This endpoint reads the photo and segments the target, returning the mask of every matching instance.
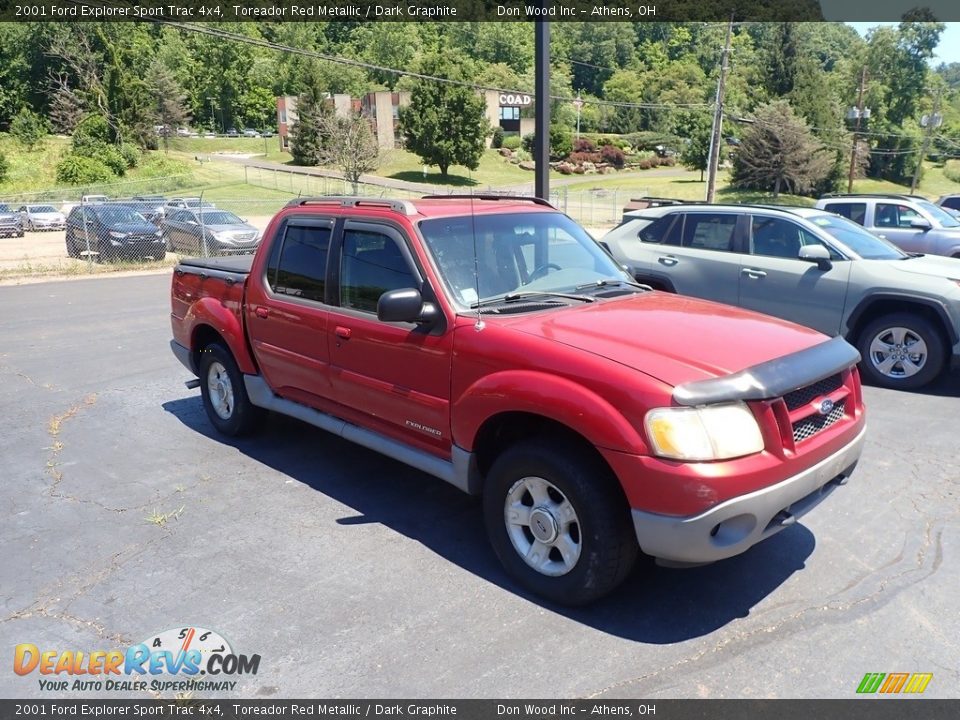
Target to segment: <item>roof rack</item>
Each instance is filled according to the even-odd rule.
[[[880,198],[912,199],[927,200],[926,196],[912,195],[908,193],[828,193],[823,195],[819,199],[853,197]]]
[[[429,199],[484,200],[501,201],[499,200],[518,201],[524,201],[550,208],[557,209],[551,203],[539,197],[522,195],[498,194],[450,194],[448,195],[425,195],[420,199]]]
[[[407,215],[414,215],[418,214],[416,209],[411,202],[404,200],[327,195],[321,196],[296,198],[288,202],[284,207],[301,207],[307,205],[336,204],[342,207],[377,207],[386,208]]]

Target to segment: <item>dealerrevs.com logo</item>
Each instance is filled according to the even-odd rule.
[[[41,691],[232,691],[238,682],[227,678],[242,675],[256,675],[262,657],[258,654],[248,655],[234,653],[230,643],[217,632],[199,627],[184,627],[165,631],[124,649],[83,651],[77,650],[42,649],[31,643],[17,644],[14,653],[14,672],[21,676],[39,675],[38,682]]]

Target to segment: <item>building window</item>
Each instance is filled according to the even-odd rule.
[[[520,120],[520,107],[500,107],[500,120]]]

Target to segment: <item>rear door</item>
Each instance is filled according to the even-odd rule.
[[[785,218],[755,215],[750,217],[748,254],[743,256],[744,263],[740,275],[739,304],[743,307],[802,324],[832,336],[839,333],[847,291],[851,264],[814,234],[799,224]],[[827,247],[833,257],[831,270],[820,270],[817,264],[798,259],[800,248],[806,245],[821,245]]]
[[[678,293],[735,305],[738,300],[738,289],[741,258],[736,240],[740,213],[703,210],[678,213],[674,222],[666,231],[660,244],[650,245],[651,260],[649,272],[668,280],[669,285]]]
[[[329,339],[333,398],[342,405],[344,416],[358,418],[367,426],[441,456],[448,457],[451,448],[449,413],[450,372],[453,334],[442,324],[430,329],[411,323],[388,323],[377,320],[377,300],[386,290],[417,288],[425,292],[425,273],[415,260],[408,238],[398,227],[384,223],[347,220],[338,243],[337,307],[332,307]]]
[[[330,394],[329,352],[327,336],[329,323],[328,288],[328,256],[335,224],[333,219],[312,216],[303,218],[289,217],[279,229],[270,249],[264,277],[249,279],[246,301],[246,322],[252,350],[268,384],[280,395],[324,409],[328,409]]]

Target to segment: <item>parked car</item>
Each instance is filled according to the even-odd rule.
[[[236,128],[232,127],[227,130],[225,134],[229,137],[237,137],[240,135],[239,134]]]
[[[830,336],[840,335],[859,348],[862,357],[861,370],[867,379],[884,387],[914,389],[930,383],[948,366],[960,365],[960,260],[929,256],[915,257],[864,230],[860,225],[832,213],[811,208],[734,205],[663,206],[625,213],[629,219],[601,240],[617,260],[627,266],[635,279],[656,288],[756,310],[811,327]]]
[[[888,240],[907,252],[934,254],[960,258],[960,220],[923,197],[907,195],[840,195],[824,197],[817,201],[816,207],[847,217],[882,238]]]
[[[667,564],[704,563],[736,555],[793,523],[848,479],[862,451],[865,422],[854,347],[807,328],[736,308],[658,292],[636,285],[581,227],[540,199],[453,196],[412,201],[329,197],[293,200],[273,218],[254,257],[181,260],[171,277],[172,351],[197,380],[209,422],[225,436],[254,432],[267,410],[290,415],[445,480],[480,497],[489,539],[506,572],[523,586],[558,603],[583,604],[606,594],[628,576],[639,549]]]
[[[960,194],[951,194],[942,196],[937,200],[936,204],[943,209],[955,217],[960,217]]]
[[[250,128],[245,128],[242,133],[244,137],[249,137],[256,138],[260,137],[260,133],[256,129]]]
[[[271,138],[275,135],[273,131],[269,129],[265,129],[260,133],[261,137],[266,138]]]
[[[29,231],[45,230],[61,230],[65,228],[66,218],[61,212],[51,205],[33,204],[21,206],[18,211],[22,219],[22,225]]]
[[[124,204],[100,203],[100,204],[75,206],[68,216],[65,241],[68,256],[75,258],[91,255],[100,261],[163,259],[165,255],[165,248],[160,230],[132,208]]]
[[[135,195],[131,200],[131,205],[150,222],[156,225],[159,225],[163,217],[167,200],[163,195]]]
[[[190,129],[186,127],[178,127],[176,130],[176,137],[190,137],[192,133]]]
[[[109,202],[110,198],[108,196],[99,194],[92,194],[90,195],[83,195],[81,198],[81,203],[86,204],[90,203],[94,203]]]
[[[13,236],[20,237],[24,237],[24,232],[22,220],[20,213],[13,210],[6,203],[0,203],[0,237],[4,236],[9,237]]]
[[[184,209],[211,208],[216,206],[212,203],[205,201],[198,197],[175,197],[167,200],[164,209],[164,214],[173,209]]]
[[[213,255],[248,254],[255,251],[261,239],[260,231],[231,212],[223,210],[197,208],[199,209],[173,209],[164,217],[161,226],[166,248],[170,252],[208,256]]]

